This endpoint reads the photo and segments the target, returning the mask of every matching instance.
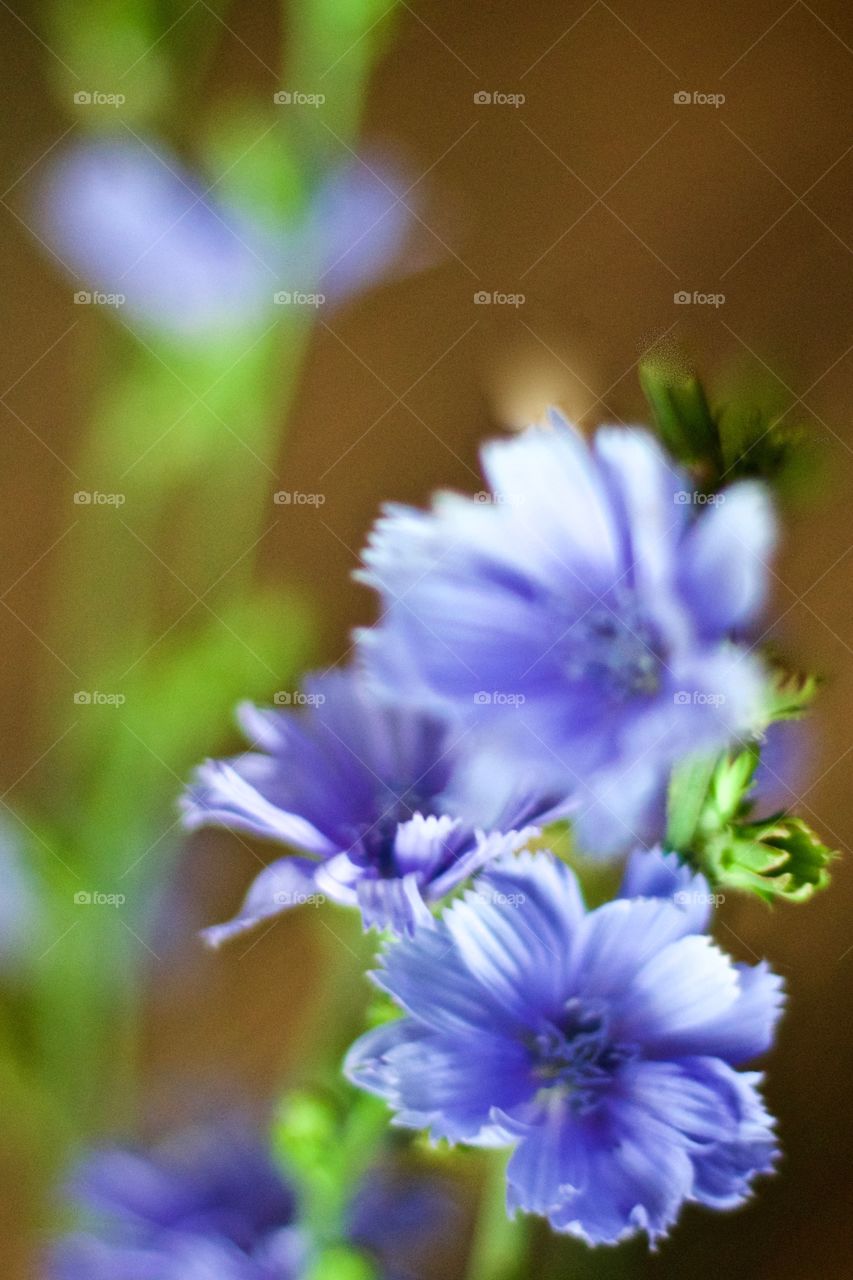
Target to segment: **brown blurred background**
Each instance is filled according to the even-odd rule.
[[[705,379],[712,398],[738,376],[774,387],[823,444],[826,460],[815,502],[791,516],[777,571],[773,632],[797,659],[827,676],[813,735],[817,756],[803,789],[801,809],[846,854],[853,829],[853,610],[850,603],[853,481],[853,220],[850,179],[853,168],[853,11],[839,0],[716,4],[588,0],[472,3],[418,0],[403,6],[394,43],[372,86],[364,133],[407,154],[425,197],[423,247],[443,252],[444,261],[425,273],[376,291],[320,323],[280,460],[288,488],[325,493],[324,506],[273,508],[263,554],[269,582],[295,584],[314,601],[322,624],[318,665],[343,655],[353,623],[370,620],[372,601],[349,577],[379,502],[389,498],[421,502],[439,485],[478,490],[476,447],[484,437],[537,416],[552,401],[585,425],[644,417],[635,362],[654,343],[677,344]],[[72,480],[63,464],[77,455],[107,319],[75,313],[69,293],[21,219],[27,183],[67,126],[47,92],[38,8],[17,3],[0,11],[3,130],[0,155],[3,278],[0,359],[4,588],[13,585],[0,616],[3,668],[0,785],[12,807],[21,774],[50,792],[50,760],[32,722],[47,594],[55,585],[51,546],[70,523]],[[806,908],[770,911],[743,901],[725,904],[720,939],[743,959],[767,955],[788,980],[791,1000],[767,1085],[786,1153],[780,1172],[745,1212],[724,1218],[691,1212],[655,1259],[636,1251],[630,1274],[654,1277],[804,1278],[847,1275],[853,1198],[853,1018],[853,869],[842,859],[831,890]],[[314,936],[296,920],[271,931],[245,957],[187,954],[178,966],[153,975],[147,1031],[152,1085],[178,1067],[191,1079],[224,1077],[262,1092],[271,1087],[310,1010],[320,963]],[[275,6],[240,0],[211,72],[211,83],[275,87],[256,57],[279,41]],[[210,919],[235,901],[253,868],[238,846],[223,836],[193,848],[180,878]],[[722,306],[674,304],[678,290],[725,295]],[[518,307],[473,302],[479,290],[524,295]],[[476,93],[524,94],[524,105],[475,103]],[[721,105],[674,102],[674,93],[725,94]],[[606,1276],[611,1262],[596,1252],[594,1274]],[[565,1274],[592,1275],[579,1260]]]

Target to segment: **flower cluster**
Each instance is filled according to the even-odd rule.
[[[823,848],[774,818],[746,824],[760,740],[782,701],[753,631],[765,596],[776,526],[768,494],[758,481],[739,482],[696,503],[691,480],[644,429],[600,429],[591,444],[556,413],[548,425],[486,447],[483,464],[492,489],[475,499],[441,494],[430,512],[390,507],[370,540],[363,577],[380,595],[381,622],[358,635],[355,667],[309,680],[302,711],[245,709],[241,722],[256,749],[235,759],[201,766],[184,800],[188,825],[218,824],[272,840],[288,851],[258,876],[236,918],[207,932],[214,944],[314,895],[359,908],[365,925],[388,931],[376,981],[403,1014],[366,1033],[350,1050],[345,1069],[352,1082],[388,1101],[398,1124],[456,1144],[509,1147],[508,1208],[544,1215],[554,1228],[598,1245],[644,1231],[653,1243],[668,1232],[686,1201],[728,1210],[748,1198],[755,1176],[771,1171],[778,1151],[756,1073],[738,1069],[769,1049],[782,1002],[780,982],[765,965],[736,965],[707,937],[717,885],[734,853],[803,896],[821,881]],[[567,832],[577,851],[606,858],[628,852],[618,897],[589,911],[565,855]],[[742,868],[727,883],[748,883]]]

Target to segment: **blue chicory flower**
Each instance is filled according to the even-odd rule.
[[[257,876],[237,917],[205,932],[214,945],[292,906],[324,896],[340,904],[360,907],[365,925],[405,932],[432,920],[426,904],[446,896],[491,859],[525,842],[533,828],[552,817],[557,797],[519,774],[508,786],[474,802],[467,794],[472,771],[466,731],[434,709],[402,707],[374,695],[358,671],[330,672],[306,682],[301,711],[242,709],[242,727],[260,749],[227,762],[208,762],[199,769],[183,803],[188,827],[216,824],[276,841],[303,852],[276,860]]]
[[[448,908],[434,928],[387,945],[375,981],[404,1008],[404,1016],[363,1035],[347,1056],[346,1071],[352,1082],[388,1100],[398,1123],[456,1143],[515,1147],[508,1165],[508,1208],[544,1215],[554,1228],[595,1244],[612,1244],[644,1231],[653,1243],[667,1234],[685,1201],[728,1210],[747,1199],[755,1175],[771,1172],[777,1153],[772,1124],[758,1091],[761,1075],[734,1069],[769,1048],[781,1004],[781,983],[766,967],[735,964],[698,930],[707,914],[707,884],[656,853],[640,852],[629,864],[625,888],[665,896],[623,897],[587,912],[572,870],[548,853],[502,858],[481,873],[473,890]]]
[[[304,1273],[308,1252],[305,1238],[297,1223],[295,1198],[258,1139],[243,1133],[203,1129],[183,1133],[161,1148],[150,1152],[116,1147],[90,1153],[71,1179],[68,1198],[82,1220],[80,1227],[57,1241],[48,1252],[48,1280],[295,1280]]]
[[[277,300],[307,292],[334,306],[401,268],[413,217],[401,199],[405,186],[400,176],[382,160],[352,160],[321,179],[304,215],[286,225],[235,206],[202,186],[168,150],[151,143],[101,138],[72,147],[52,169],[41,198],[40,219],[45,239],[68,269],[97,290],[121,300],[131,316],[148,327],[183,338],[207,338],[271,322]]]
[[[760,729],[766,677],[762,665],[742,641],[765,596],[775,525],[767,493],[759,483],[741,482],[701,504],[694,502],[693,486],[645,430],[601,428],[590,445],[555,411],[549,428],[531,428],[513,440],[490,443],[483,451],[483,467],[493,491],[472,499],[441,493],[430,513],[391,505],[372,536],[362,579],[382,593],[383,623],[359,638],[371,668],[397,697],[412,699],[427,690],[448,700],[460,714],[488,724],[496,747],[495,769],[512,769],[514,759],[533,759],[574,797],[576,827],[589,852],[610,852],[660,838],[666,778],[673,763],[692,753],[717,750]]]

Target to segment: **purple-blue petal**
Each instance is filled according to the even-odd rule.
[[[253,882],[237,915],[227,922],[209,927],[202,931],[202,936],[209,946],[216,947],[250,930],[263,921],[272,919],[291,908],[319,900],[316,879],[317,864],[305,859],[293,856],[280,859],[263,870]]]

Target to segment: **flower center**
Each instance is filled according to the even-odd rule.
[[[529,1036],[526,1042],[531,1058],[534,1077],[545,1090],[557,1089],[569,1096],[575,1109],[586,1112],[597,1104],[602,1087],[608,1084],[617,1068],[635,1053],[630,1047],[614,1044],[610,1039],[604,1009],[600,1002],[573,999],[567,1002],[560,1017]]]
[[[657,693],[660,687],[663,656],[661,643],[653,627],[629,603],[619,602],[612,609],[604,605],[596,606],[571,627],[563,642],[565,653],[563,669],[570,680],[589,682],[607,691],[611,696],[621,699]]]
[[[392,879],[397,877],[400,873],[395,852],[395,844],[399,826],[411,819],[417,811],[428,817],[434,810],[434,797],[428,797],[412,786],[384,784],[378,791],[375,804],[376,819],[365,827],[359,838],[359,850],[351,852],[350,856],[353,861],[375,872],[379,878]]]

